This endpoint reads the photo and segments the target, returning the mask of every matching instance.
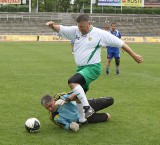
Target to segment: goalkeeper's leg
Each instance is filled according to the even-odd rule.
[[[90,105],[95,111],[96,112],[105,108],[106,108],[110,106],[114,103],[114,99],[111,97],[103,97],[96,99],[92,99],[88,100]]]
[[[109,121],[111,119],[111,115],[108,113],[95,113],[87,119],[88,123],[97,123]]]
[[[90,105],[91,105],[91,106],[95,111],[96,112],[103,109],[108,107],[112,105],[114,103],[114,99],[111,97],[101,97],[103,98],[93,99],[88,100]],[[94,123],[105,122],[111,119],[111,115],[108,113],[95,113],[87,119],[88,123]]]

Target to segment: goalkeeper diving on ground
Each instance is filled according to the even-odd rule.
[[[85,120],[83,120],[85,115],[84,111],[79,111],[77,108],[77,106],[81,103],[73,92],[68,92],[70,93],[59,93],[54,96],[46,95],[41,98],[41,103],[50,113],[50,120],[54,122],[57,125],[64,129],[69,130],[78,131],[81,125],[92,123],[97,123],[109,121],[111,119],[111,115],[108,113],[98,113],[98,111],[108,107],[112,105],[114,103],[114,99],[111,97],[103,97],[96,99],[93,98],[88,100],[88,101],[90,105],[95,111],[90,117]]]

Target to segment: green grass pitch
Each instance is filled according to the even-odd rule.
[[[40,98],[45,94],[49,94],[53,95],[58,92],[66,91],[70,91],[67,82],[68,78],[72,76],[75,72],[75,65],[73,57],[71,53],[71,47],[69,42],[1,42],[0,51],[0,145],[82,145],[160,145],[160,88],[160,61],[159,57],[160,53],[160,44],[149,44],[145,43],[141,44],[129,44],[135,51],[144,57],[144,62],[140,64],[135,63],[133,59],[126,53],[121,53],[120,77],[115,75],[115,71],[114,60],[111,64],[111,75],[106,77],[105,72],[106,51],[103,47],[102,52],[102,59],[103,71],[100,77],[90,85],[90,90],[87,94],[88,98],[95,97],[110,96],[114,97],[115,101],[114,105],[100,112],[109,112],[113,118],[108,123],[92,124],[84,126],[77,132],[66,131],[54,125],[49,119],[48,112],[40,105]],[[24,124],[29,117],[35,117],[39,119],[41,123],[41,128],[38,133],[32,134],[25,131]]]

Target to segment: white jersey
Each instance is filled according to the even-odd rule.
[[[93,27],[91,31],[85,35],[82,35],[78,28],[78,26],[64,26],[60,25],[60,28],[59,35],[66,38],[70,40],[74,40],[74,56],[77,66],[83,66],[98,63],[102,62],[101,61],[101,46],[112,46],[114,47],[121,48],[124,43],[124,42],[115,36],[104,30],[98,29],[100,28]]]

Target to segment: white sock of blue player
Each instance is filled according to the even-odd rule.
[[[83,106],[90,106],[87,99],[86,95],[83,89],[80,85],[78,85],[73,89],[72,89],[74,93],[75,94],[76,94],[78,99],[79,99]]]
[[[85,115],[82,103],[78,104],[77,102],[77,106],[79,115],[79,122],[84,123],[87,119],[86,120]]]

